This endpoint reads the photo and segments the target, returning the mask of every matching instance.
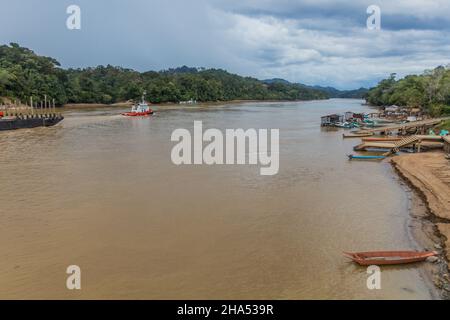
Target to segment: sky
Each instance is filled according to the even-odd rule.
[[[56,58],[64,68],[73,68],[111,64],[141,71],[160,70],[185,65],[193,67],[221,68],[231,72],[260,79],[279,78],[311,85],[331,86],[341,89],[371,87],[394,71],[400,77],[450,63],[450,0],[248,0],[0,0],[0,44],[15,42],[40,54]],[[65,23],[69,16],[66,12],[68,5],[78,5],[81,10],[81,30],[69,30]],[[378,5],[381,11],[381,30],[368,30],[366,22],[370,15],[366,9],[371,5]]]

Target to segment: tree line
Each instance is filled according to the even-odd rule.
[[[375,87],[369,90],[367,94],[366,99],[369,104],[379,106],[396,105],[414,108],[420,108],[423,112],[433,116],[450,115],[450,66],[440,66],[432,70],[426,70],[423,74],[417,75],[409,75],[401,79],[396,80],[396,73],[391,74],[388,78],[383,80]]]
[[[176,103],[182,101],[195,100],[201,102],[240,100],[302,100],[325,99],[329,96],[324,92],[297,84],[285,83],[265,83],[254,78],[241,76],[219,69],[190,68],[184,67],[157,72],[153,71],[141,72],[125,68],[110,65],[75,69],[63,69],[58,61],[52,58],[37,55],[32,50],[22,47],[15,43],[0,46],[0,97],[5,97],[27,101],[32,97],[34,101],[42,100],[44,95],[54,98],[58,105],[69,103],[99,103],[108,104],[131,100],[137,100],[146,90],[148,100],[153,103]]]

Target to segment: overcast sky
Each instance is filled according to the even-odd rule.
[[[16,42],[40,54],[54,57],[65,67],[80,67],[113,64],[144,71],[165,69],[184,65],[222,68],[231,72],[263,79],[276,77],[312,85],[330,85],[342,89],[373,85],[394,71],[401,76],[450,63],[450,0],[334,0],[88,0],[0,0],[0,40],[2,44]],[[81,30],[68,30],[66,26],[66,7],[76,3],[81,9]],[[367,30],[367,6],[375,4],[381,8],[381,30]]]

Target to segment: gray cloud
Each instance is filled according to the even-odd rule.
[[[346,88],[372,85],[393,71],[401,75],[415,73],[450,62],[450,18],[446,16],[450,9],[450,1],[445,0],[377,0],[382,12],[382,31],[370,31],[365,28],[367,15],[365,10],[373,1],[311,0],[242,0],[238,1],[222,0],[172,0],[168,1],[160,0],[58,0],[23,1],[0,0],[2,15],[0,22],[0,43],[16,42],[33,49],[38,53],[55,57],[66,67],[80,67],[107,64],[119,65],[143,71],[168,68],[183,65],[223,68],[241,74],[261,78],[280,77],[309,84],[331,85],[341,88]],[[70,31],[65,27],[66,9],[69,4],[78,4],[82,10],[82,30]]]

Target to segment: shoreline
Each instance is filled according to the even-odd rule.
[[[409,218],[407,227],[413,239],[422,249],[435,251],[439,253],[438,260],[433,263],[425,263],[420,271],[428,283],[432,285],[441,299],[450,300],[450,294],[449,260],[450,254],[450,221],[448,217],[450,213],[448,209],[450,205],[450,183],[444,179],[450,178],[450,166],[443,152],[429,152],[396,156],[390,161],[402,184],[407,187],[408,199]]]
[[[327,99],[299,100],[244,100],[240,99],[238,100],[220,101],[200,102],[193,104],[167,103],[153,104],[149,104],[150,106],[159,107],[179,107],[183,108],[190,107],[218,106],[223,105],[237,104],[250,103],[274,103],[278,102],[282,103],[287,102],[300,102],[321,101],[325,101],[330,100],[336,98],[329,98]],[[64,109],[75,108],[115,108],[113,107],[121,108],[133,106],[133,102],[128,101],[126,102],[120,102],[112,104],[92,103],[68,103],[61,106],[60,108]]]

